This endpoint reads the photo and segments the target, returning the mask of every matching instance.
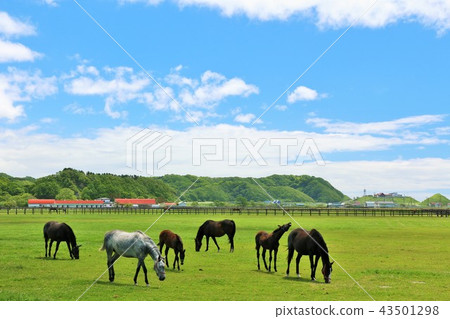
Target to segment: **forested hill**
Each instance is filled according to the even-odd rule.
[[[254,178],[258,183],[257,185],[252,178],[228,177],[219,178],[201,177],[185,195],[184,199],[190,201],[235,201],[237,197],[242,196],[249,200],[257,202],[271,200],[258,184],[260,184],[273,198],[284,201],[299,202],[333,202],[342,201],[348,198],[343,193],[333,187],[330,183],[323,179],[305,175],[301,176],[287,175],[272,175],[272,176],[261,178]],[[173,188],[179,193],[183,192],[194,182],[197,177],[190,175],[166,175],[158,178]]]
[[[25,206],[29,198],[84,199],[92,199],[105,197],[112,198],[156,198],[158,202],[167,201],[173,201],[193,183],[197,177],[190,175],[167,175],[160,177],[149,177],[91,173],[67,168],[55,174],[36,179],[30,177],[22,178],[15,178],[0,172],[0,206]],[[273,175],[268,177],[254,179],[274,198],[282,201],[301,202],[334,202],[344,200],[348,198],[324,179],[310,176],[278,175]],[[219,178],[201,177],[183,197],[183,201],[208,201],[235,202],[238,197],[243,197],[250,201],[260,202],[270,200],[268,196],[251,178],[229,177]]]

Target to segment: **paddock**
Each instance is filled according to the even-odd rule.
[[[281,214],[221,214],[220,219],[231,218],[236,222],[235,251],[232,255],[225,249],[221,251],[195,252],[194,239],[199,225],[207,219],[218,219],[216,214],[190,214],[170,213],[161,217],[147,233],[153,239],[157,241],[160,230],[170,229],[182,236],[186,250],[185,264],[180,271],[167,269],[165,282],[153,281],[149,288],[144,285],[134,286],[131,279],[136,269],[136,260],[121,258],[117,262],[115,283],[109,283],[107,271],[79,300],[371,300],[335,262],[333,269],[332,283],[327,285],[321,281],[311,282],[309,278],[309,262],[302,263],[300,267],[301,278],[285,276],[287,261],[287,237],[281,238],[277,264],[278,272],[258,271],[255,257],[254,236],[259,229],[274,229],[277,225],[292,221],[292,229],[298,226],[289,216]],[[332,257],[376,300],[448,300],[450,296],[445,278],[449,276],[450,252],[450,219],[422,216],[393,216],[389,217],[371,216],[302,215],[298,214],[293,217],[306,229],[317,228],[325,238]],[[119,228],[127,231],[146,230],[161,214],[94,214],[68,213],[50,217],[71,225],[77,235],[77,242],[83,245],[79,260],[71,260],[67,255],[55,260],[44,258],[43,248],[42,225],[49,220],[49,213],[37,214],[7,214],[3,211],[0,215],[0,236],[2,251],[0,266],[4,273],[0,278],[0,300],[76,300],[106,269],[104,252],[99,252],[105,232]],[[220,246],[226,247],[229,240],[225,236],[217,239]]]

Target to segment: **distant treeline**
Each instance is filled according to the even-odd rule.
[[[192,175],[167,175],[160,177],[150,177],[93,173],[67,168],[55,174],[36,179],[31,177],[21,178],[12,177],[0,172],[0,206],[5,207],[26,206],[28,199],[33,198],[80,199],[113,198],[155,198],[158,202],[173,201],[195,181],[197,177]],[[320,202],[338,202],[350,199],[324,179],[305,175],[300,176],[290,175],[273,175],[268,177],[256,178],[257,182],[274,198],[281,201],[309,203]],[[238,202],[263,202],[271,199],[251,178],[229,177],[220,178],[200,177],[197,181],[181,200],[185,201]]]

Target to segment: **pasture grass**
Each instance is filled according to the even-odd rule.
[[[295,277],[295,257],[291,266],[291,277],[285,277],[287,262],[287,234],[296,227],[295,223],[281,240],[277,273],[257,270],[254,236],[258,230],[272,231],[277,226],[292,220],[287,216],[207,215],[189,215],[165,214],[147,233],[157,244],[159,232],[164,229],[170,229],[182,236],[187,253],[185,263],[181,271],[167,269],[166,280],[160,283],[153,270],[153,262],[149,256],[146,260],[149,275],[150,287],[145,286],[142,270],[138,278],[138,287],[132,284],[137,263],[136,259],[121,258],[115,265],[116,277],[114,284],[109,282],[106,270],[106,253],[100,250],[105,232],[114,229],[120,229],[128,231],[146,230],[160,215],[47,215],[12,215],[0,214],[0,300],[77,300],[97,278],[100,278],[79,300],[332,300],[370,300],[369,296],[350,278],[349,274],[376,300],[449,300],[448,281],[450,258],[450,219],[433,217],[391,217],[295,216],[296,220],[306,229],[316,228],[323,234],[331,255],[345,270],[335,264],[331,284],[324,284],[319,264],[316,283],[309,280],[309,258],[303,256],[300,268],[301,278]],[[65,242],[61,244],[56,260],[44,257],[43,225],[50,219],[68,223],[74,230],[80,247],[80,260],[70,260]],[[218,252],[211,240],[209,252],[205,252],[205,239],[201,252],[194,252],[194,238],[201,223],[207,219],[221,220],[227,218],[236,220],[235,253],[230,253],[227,237],[217,238],[222,251]],[[172,266],[174,254],[170,250],[169,261]]]

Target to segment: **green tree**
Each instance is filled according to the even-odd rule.
[[[248,204],[248,202],[246,198],[242,196],[238,196],[236,199],[236,204],[237,202],[238,206],[242,207],[246,207]]]
[[[60,200],[76,200],[77,198],[73,190],[69,188],[62,188],[58,193],[55,198],[55,199]]]
[[[33,192],[36,197],[40,199],[54,199],[59,192],[59,188],[58,184],[54,181],[50,180],[46,181],[41,181],[36,183],[33,189]]]

